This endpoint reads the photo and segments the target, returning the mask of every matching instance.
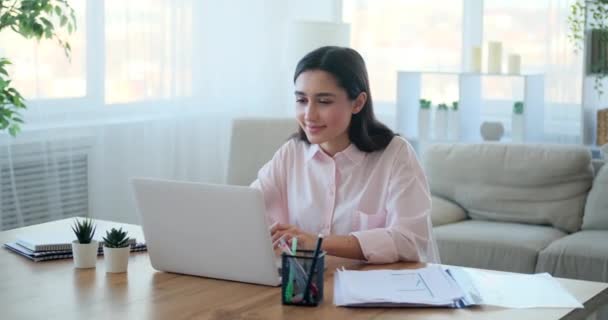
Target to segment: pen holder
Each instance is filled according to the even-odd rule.
[[[319,305],[323,298],[323,286],[324,276],[323,278],[325,252],[321,252],[318,256],[312,274],[309,292],[307,300],[304,296],[310,272],[314,259],[314,252],[306,250],[298,251],[296,255],[282,254],[282,302],[284,305],[315,306]]]

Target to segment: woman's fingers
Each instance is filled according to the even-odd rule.
[[[283,236],[284,232],[274,232],[276,233],[272,234],[271,239],[273,243],[277,241],[279,238]]]
[[[286,235],[284,234],[282,235],[275,240],[273,240],[272,244],[273,248],[277,247],[281,240],[285,238]]]
[[[279,239],[281,237],[291,232],[291,229],[287,229],[289,230],[281,230],[277,231],[273,234],[272,235],[272,239],[273,243]]]
[[[272,241],[274,245],[282,238],[283,238],[288,242],[290,242],[292,237],[297,236],[297,230],[293,229],[289,229],[287,230],[277,231],[276,233],[272,235]]]
[[[270,234],[274,234],[279,231],[286,230],[293,228],[294,228],[294,226],[289,224],[285,224],[277,223],[278,224],[274,224],[270,230]]]

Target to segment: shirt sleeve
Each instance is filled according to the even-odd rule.
[[[260,169],[256,180],[251,183],[250,187],[261,190],[263,195],[266,211],[266,222],[270,225],[276,222],[283,223],[288,223],[287,195],[286,194],[285,164],[287,160],[288,149],[291,141],[285,144],[274,154],[273,158]]]
[[[432,226],[430,217],[431,203],[431,198],[427,180],[411,146],[407,142],[397,153],[395,161],[391,171],[386,203],[387,217],[386,227],[350,233],[358,239],[366,260],[371,263],[390,263],[398,261],[413,261],[439,263],[439,259],[432,233]]]

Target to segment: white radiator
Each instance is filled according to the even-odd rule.
[[[48,141],[6,145],[0,146],[0,231],[79,215],[88,215],[89,208],[88,181],[90,143],[83,139],[82,141]]]

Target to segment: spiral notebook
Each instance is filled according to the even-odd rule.
[[[21,246],[15,242],[4,244],[4,247],[10,250],[35,262],[50,260],[64,259],[72,257],[72,250],[64,250],[42,251],[35,252],[26,248]],[[138,243],[131,246],[131,252],[137,252],[146,251],[147,249],[146,245],[142,243]],[[103,255],[103,250],[101,247],[98,251],[98,255]]]
[[[16,239],[16,243],[23,247],[35,252],[48,251],[56,251],[67,250],[71,251],[71,244],[76,238],[74,233],[70,227],[66,227],[66,230],[53,230],[45,232],[27,233],[17,235]],[[127,225],[96,220],[94,223],[96,227],[96,231],[93,239],[99,242],[100,248],[103,244],[103,237],[107,234],[105,233],[113,228],[117,229],[121,228],[129,234],[126,235],[130,238],[128,243],[133,246],[137,241],[135,235],[140,233],[130,227],[130,225]]]

